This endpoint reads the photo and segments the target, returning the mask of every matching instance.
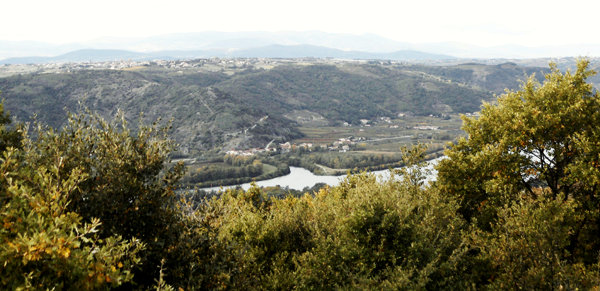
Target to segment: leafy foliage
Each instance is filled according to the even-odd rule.
[[[70,200],[79,187],[88,177],[79,167],[66,171],[63,157],[55,154],[46,156],[48,162],[44,165],[30,163],[28,153],[11,147],[2,152],[0,160],[0,215],[2,219],[2,226],[0,230],[0,262],[4,265],[0,270],[0,287],[8,289],[50,289],[54,288],[99,289],[118,286],[133,279],[132,269],[140,264],[139,254],[145,247],[138,239],[123,240],[120,236],[113,234],[100,238],[96,234],[101,227],[101,222],[95,218],[85,222],[79,214],[68,209]]]
[[[582,196],[595,196],[596,184],[580,183],[582,176],[586,176],[585,170],[576,165],[597,167],[597,153],[589,143],[590,138],[594,137],[600,117],[600,101],[597,94],[592,91],[592,86],[584,81],[595,72],[586,70],[588,61],[581,61],[576,72],[563,74],[551,65],[552,72],[546,76],[546,81],[542,86],[531,77],[521,90],[510,92],[500,97],[497,105],[484,103],[480,118],[464,118],[463,130],[467,132],[469,138],[462,138],[446,152],[448,159],[440,163],[439,183],[451,194],[463,197],[462,208],[466,217],[470,218],[482,204],[488,202],[495,206],[501,206],[509,197],[504,196],[517,193],[523,189],[531,192],[537,187],[543,187],[555,196],[583,198]]]
[[[500,97],[497,104],[484,104],[479,118],[464,118],[464,130],[469,134],[446,151],[447,158],[438,165],[438,187],[450,196],[458,198],[460,202],[459,212],[473,224],[471,251],[483,275],[478,282],[494,288],[535,289],[586,289],[598,286],[600,241],[597,236],[600,226],[598,186],[598,123],[600,115],[600,98],[585,79],[595,73],[587,69],[588,61],[580,60],[575,72],[562,73],[553,65],[543,85],[530,78],[519,91],[511,91]]]
[[[22,135],[19,131],[19,129],[15,129],[10,127],[11,121],[12,123],[10,116],[4,112],[4,106],[3,102],[0,102],[0,152],[4,151],[9,147],[14,147],[19,148],[21,145]]]
[[[177,165],[169,169],[164,168],[169,152],[173,150],[173,144],[166,136],[167,127],[160,129],[157,124],[150,126],[138,126],[137,132],[133,133],[122,118],[109,123],[94,114],[72,115],[69,122],[60,132],[38,126],[36,140],[31,140],[26,146],[30,163],[43,168],[56,159],[60,159],[62,166],[60,175],[77,169],[87,178],[77,183],[77,187],[69,196],[68,210],[79,214],[84,221],[101,220],[102,226],[97,233],[102,239],[116,234],[127,239],[137,238],[146,244],[146,249],[141,255],[141,268],[135,271],[136,283],[149,286],[158,275],[157,267],[163,258],[170,258],[170,253],[164,249],[176,244],[179,234],[179,213],[174,192],[174,185],[181,176],[182,165]]]
[[[122,118],[109,123],[94,114],[72,115],[69,124],[60,131],[37,126],[35,139],[25,138],[22,150],[10,148],[2,161],[2,196],[4,229],[1,237],[3,241],[2,260],[7,265],[5,286],[43,288],[60,287],[82,289],[92,289],[120,286],[147,288],[153,285],[154,280],[164,275],[170,283],[175,282],[184,274],[189,274],[192,266],[183,254],[189,254],[189,236],[193,234],[185,224],[188,220],[182,212],[173,188],[181,175],[182,165],[166,168],[168,154],[173,148],[173,143],[166,136],[167,127],[161,128],[156,124],[149,126],[140,125],[134,134]],[[164,259],[164,269],[158,268]]]
[[[592,258],[593,264],[586,264],[576,258],[577,254],[571,252],[570,244],[573,234],[585,219],[585,214],[579,213],[577,203],[572,197],[565,200],[543,195],[535,197],[529,197],[524,195],[517,198],[512,205],[501,208],[498,214],[498,220],[493,226],[490,232],[478,230],[471,234],[473,245],[481,250],[479,257],[484,260],[488,260],[492,264],[494,279],[489,286],[492,289],[565,289],[569,290],[580,289],[589,289],[600,284],[598,257]]]

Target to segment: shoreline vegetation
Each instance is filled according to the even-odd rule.
[[[263,169],[270,168],[265,173],[252,177],[240,177],[214,180],[205,182],[197,182],[192,185],[185,185],[177,190],[191,189],[212,188],[214,187],[239,185],[252,182],[257,182],[280,177],[290,174],[290,166],[300,167],[308,170],[312,173],[318,176],[342,176],[348,174],[358,174],[364,172],[369,172],[390,169],[397,169],[405,166],[405,162],[401,161],[380,165],[367,166],[358,168],[358,167],[353,168],[335,169],[319,164],[306,164],[295,160],[289,164],[281,164],[277,167],[270,164],[262,164]],[[424,159],[426,161],[432,160],[443,156],[444,148],[426,152]],[[185,177],[183,183],[186,184]]]

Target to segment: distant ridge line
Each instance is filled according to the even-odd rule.
[[[82,49],[51,57],[41,57],[37,56],[8,58],[0,61],[0,64],[34,64],[57,63],[98,62],[134,60],[132,61],[157,60],[169,60],[216,57],[231,58],[301,58],[305,57],[374,60],[420,61],[425,60],[444,60],[457,59],[449,55],[427,53],[414,50],[402,50],[386,53],[358,51],[346,51],[322,46],[306,45],[283,45],[275,44],[253,48],[236,50],[222,49],[198,50],[174,50],[150,52],[138,52],[126,50],[104,49]]]

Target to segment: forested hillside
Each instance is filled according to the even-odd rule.
[[[510,64],[491,66],[480,65],[436,66],[407,65],[385,62],[359,62],[316,60],[243,60],[203,60],[170,62],[166,64],[144,63],[136,67],[119,70],[68,68],[49,73],[45,72],[16,75],[0,78],[0,88],[7,107],[18,121],[31,121],[35,114],[38,121],[56,127],[65,124],[67,111],[75,112],[87,107],[105,117],[112,117],[119,108],[124,111],[126,119],[136,126],[138,116],[142,113],[146,122],[160,118],[173,120],[173,136],[186,152],[203,153],[207,151],[264,146],[272,140],[284,142],[301,136],[296,123],[284,117],[292,112],[302,111],[324,117],[326,124],[334,125],[343,123],[358,124],[360,119],[374,119],[380,117],[394,117],[400,113],[419,115],[476,112],[483,100],[493,100],[493,93],[501,92],[499,88],[516,88],[526,75],[542,69],[521,67]]]
[[[224,77],[220,74],[196,74],[192,76],[172,77],[166,72],[160,74],[101,70],[103,71],[84,71],[73,73],[17,76],[1,79],[2,96],[7,102],[7,106],[19,121],[31,121],[35,114],[38,121],[54,127],[59,127],[65,124],[67,117],[66,112],[77,112],[87,108],[107,117],[114,116],[119,109],[124,112],[127,120],[136,126],[139,118],[143,113],[143,121],[147,122],[161,118],[165,121],[172,120],[173,136],[184,148],[205,151],[215,148],[219,149],[227,144],[233,147],[244,147],[263,146],[273,139],[288,140],[301,135],[292,122],[277,115],[234,98],[231,95],[210,86]]]
[[[481,100],[489,100],[490,96],[488,92],[463,86],[449,84],[433,77],[425,75],[418,71],[402,70],[373,65],[337,67],[333,66],[316,65],[312,66],[281,66],[267,71],[235,77],[217,85],[235,96],[243,96],[274,112],[284,113],[294,110],[307,110],[318,113],[332,121],[344,121],[349,123],[358,124],[360,119],[368,119],[381,116],[394,116],[400,112],[411,112],[417,115],[437,114],[446,112],[472,112],[477,110]]]
[[[496,94],[502,94],[507,89],[517,89],[531,74],[535,74],[538,81],[543,79],[544,74],[548,72],[546,69],[542,69],[535,67],[530,67],[520,66],[514,63],[505,63],[497,65],[486,65],[475,63],[467,63],[453,66],[422,66],[418,69],[430,74],[442,77],[474,87],[494,92]]]

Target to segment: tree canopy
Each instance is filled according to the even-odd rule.
[[[542,85],[533,76],[525,83],[521,90],[510,91],[499,97],[495,103],[484,103],[479,117],[464,117],[463,129],[467,134],[467,138],[461,138],[445,152],[448,159],[443,160],[438,167],[440,184],[449,194],[461,197],[463,214],[469,218],[486,204],[500,206],[521,190],[525,190],[532,194],[536,188],[555,197],[585,199],[592,198],[597,199],[598,175],[598,125],[600,121],[600,99],[586,79],[596,73],[588,69],[589,62],[581,59],[575,72],[561,73],[554,64]]]
[[[6,114],[2,116],[1,139],[6,146],[0,158],[0,193],[4,226],[0,237],[2,241],[1,257],[6,266],[3,270],[3,285],[17,288],[30,286],[37,289],[57,287],[92,289],[118,286],[125,283],[146,288],[152,285],[159,276],[161,260],[168,259],[165,268],[179,270],[169,264],[175,262],[170,251],[176,250],[184,233],[180,227],[182,217],[178,208],[174,188],[182,170],[182,166],[166,167],[168,156],[174,145],[165,135],[167,128],[161,129],[158,125],[140,126],[134,134],[120,117],[109,123],[93,113],[70,116],[68,125],[58,131],[38,124],[33,138],[5,125],[11,120]]]
[[[588,69],[589,61],[579,60],[576,71],[561,73],[553,63],[544,83],[539,83],[532,77],[518,91],[510,91],[498,98],[497,103],[484,103],[479,117],[465,118],[463,128],[468,136],[460,139],[445,152],[447,159],[442,160],[437,168],[439,172],[436,188],[459,201],[459,213],[473,224],[471,246],[479,261],[488,263],[487,277],[496,278],[487,283],[496,288],[573,289],[583,286],[598,286],[600,214],[599,210],[600,148],[599,124],[600,120],[600,98],[586,79],[596,73]]]
[[[2,112],[2,104],[0,104],[0,143],[3,147],[0,151],[0,215],[2,222],[0,229],[0,262],[3,266],[0,270],[0,286],[9,289],[50,289],[54,288],[91,289],[114,287],[130,281],[133,277],[132,270],[141,263],[138,256],[144,245],[137,238],[126,240],[114,233],[101,238],[95,235],[101,227],[101,222],[96,218],[84,220],[81,215],[68,209],[73,193],[79,190],[79,185],[90,177],[78,167],[66,170],[63,157],[57,152],[49,153],[44,164],[31,164],[29,152],[23,150],[22,138],[23,133],[14,128],[9,128],[10,117]],[[30,150],[33,142],[25,138],[24,142]]]
[[[0,152],[4,151],[9,147],[16,147],[16,148],[20,147],[22,138],[22,134],[19,132],[18,128],[13,128],[9,125],[13,122],[12,121],[8,113],[5,113],[4,106],[3,102],[0,102]]]

